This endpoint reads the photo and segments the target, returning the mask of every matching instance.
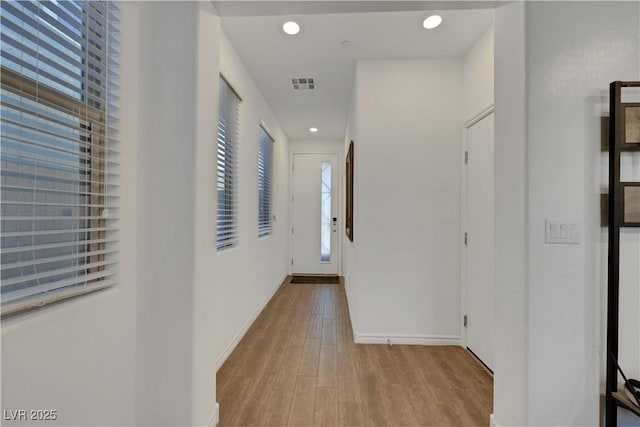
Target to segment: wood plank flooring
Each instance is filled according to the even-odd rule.
[[[430,426],[439,427],[488,426],[492,405],[493,377],[462,347],[391,346],[354,344],[344,287],[339,285],[285,283],[276,293],[217,374],[217,399],[220,404],[220,426]]]

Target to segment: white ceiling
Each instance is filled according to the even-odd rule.
[[[404,0],[386,0],[323,0],[300,0],[296,1],[278,0],[222,0],[224,1],[212,1],[221,17],[239,16],[269,16],[299,14],[344,13],[377,12],[402,11],[418,11],[460,9],[475,9],[494,8],[502,1],[470,0],[442,0],[438,1]]]
[[[295,10],[298,15],[254,16],[228,16],[242,13],[248,15],[262,15],[266,10],[260,5],[273,2],[214,2],[222,18],[223,28],[291,140],[342,140],[344,136],[354,77],[356,62],[361,59],[412,59],[462,57],[493,21],[493,10],[447,10],[444,23],[437,30],[426,31],[420,25],[426,15],[425,10],[357,13],[310,13],[326,4],[323,11],[331,11],[340,3],[359,3],[355,2],[328,2],[276,2],[282,6],[269,9],[274,11]],[[316,90],[293,90],[291,82],[292,77],[315,77]],[[286,36],[281,29],[282,23],[289,19],[297,21],[303,27],[297,36]],[[340,47],[343,40],[349,40],[352,44],[349,48]],[[314,135],[308,131],[312,125],[320,129]],[[360,2],[376,3],[378,8],[390,2]],[[247,3],[259,3],[253,8],[247,8]],[[301,3],[306,3],[309,7],[292,7]],[[417,5],[426,2],[412,2]],[[399,4],[411,2],[395,2]]]

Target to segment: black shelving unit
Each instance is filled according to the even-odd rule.
[[[617,427],[617,410],[619,406],[628,409],[640,417],[640,409],[633,405],[624,392],[618,390],[618,374],[614,358],[618,360],[619,326],[619,284],[620,262],[620,229],[624,227],[640,227],[640,220],[636,221],[635,216],[630,219],[630,215],[625,213],[625,193],[634,187],[638,187],[638,183],[622,182],[621,178],[620,161],[621,153],[627,151],[640,151],[640,143],[629,141],[629,133],[626,126],[627,108],[640,108],[640,103],[622,103],[622,92],[624,88],[640,87],[640,82],[627,82],[617,81],[610,84],[609,163],[608,232],[608,264],[607,341],[606,396],[606,427]],[[627,212],[631,212],[631,206],[626,206]]]

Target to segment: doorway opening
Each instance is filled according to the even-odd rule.
[[[340,260],[340,243],[339,222],[340,210],[339,185],[341,181],[339,163],[340,155],[336,153],[292,153],[291,202],[291,246],[292,250],[291,271],[294,276],[326,275],[338,277]]]
[[[462,142],[464,151],[462,173],[462,229],[463,233],[462,254],[462,335],[466,348],[488,369],[493,373],[494,317],[494,278],[495,274],[494,239],[495,229],[494,210],[494,115],[492,106],[464,125]]]

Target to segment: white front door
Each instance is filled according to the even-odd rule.
[[[293,157],[292,220],[292,244],[293,252],[292,273],[297,274],[338,274],[338,214],[339,210],[338,199],[338,154],[317,154],[295,153]]]
[[[468,154],[467,177],[467,270],[467,347],[488,367],[492,370],[493,363],[494,307],[494,178],[494,116],[492,113],[467,129]]]

